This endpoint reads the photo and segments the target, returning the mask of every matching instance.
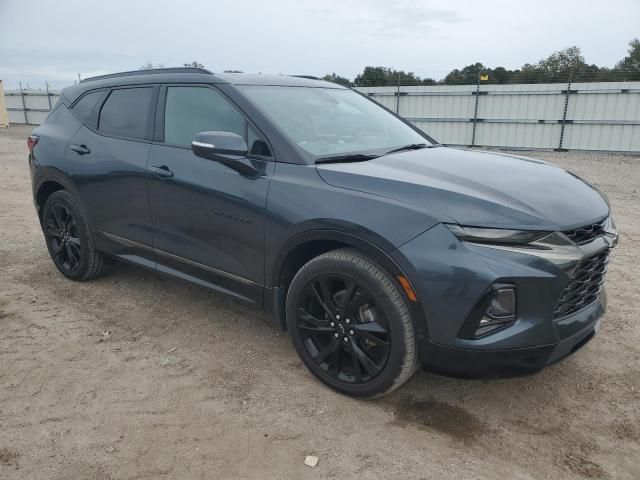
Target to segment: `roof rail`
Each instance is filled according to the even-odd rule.
[[[123,72],[103,75],[91,77],[81,80],[81,83],[106,79],[130,76],[154,74],[175,73],[188,73],[211,74],[213,73],[208,70],[203,68],[191,67],[178,67],[174,68],[165,68],[149,69]]]
[[[323,80],[320,78],[315,76],[307,75],[290,75],[288,76],[299,78],[301,78],[313,80]]]

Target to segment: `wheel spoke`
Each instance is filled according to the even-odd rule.
[[[59,229],[61,230],[65,227],[65,223],[62,218],[59,206],[56,205],[52,207],[52,212],[56,223]]]
[[[74,269],[77,263],[76,257],[75,256],[69,244],[66,244],[65,246],[70,269]]]
[[[352,348],[354,352],[360,363],[371,377],[376,376],[380,371],[376,364],[371,360],[363,350],[361,350],[357,343],[353,342],[352,344]]]
[[[58,238],[61,238],[62,235],[60,229],[57,228],[52,226],[47,226],[46,231],[46,233],[50,236]]]
[[[328,327],[330,322],[324,319],[319,319],[312,315],[302,308],[298,308],[298,319],[304,322],[309,323],[316,327]]]
[[[77,262],[79,263],[81,258],[81,250],[78,245],[72,243],[68,243],[68,245],[71,249]]]
[[[362,369],[360,361],[356,353],[355,352],[354,348],[350,348],[350,353],[352,358],[353,368],[353,372],[355,379],[356,382],[358,383],[362,381]]]
[[[352,328],[356,331],[365,334],[386,334],[388,333],[386,329],[376,321],[371,322],[361,323],[356,323],[352,324]]]
[[[358,286],[352,281],[345,281],[345,290],[343,295],[342,304],[342,309],[346,309],[349,304],[352,300]]]
[[[62,252],[63,251],[65,246],[63,242],[61,241],[59,241],[57,247],[56,245],[53,249],[53,252],[54,256],[59,256]]]
[[[81,242],[79,238],[77,237],[69,237],[68,239],[69,243],[78,247],[82,246],[81,245]]]
[[[334,344],[335,345],[331,353],[329,360],[328,373],[334,376],[338,376],[340,369],[340,363],[341,345],[339,341],[335,341]]]
[[[336,314],[336,310],[333,304],[328,286],[328,284],[324,281],[321,280],[312,284],[312,288],[315,295],[316,299],[320,304],[330,318],[334,318]]]
[[[377,345],[378,347],[386,349],[389,345],[389,342],[382,339],[368,332],[362,332],[362,337],[371,342]]]
[[[308,334],[306,335],[319,334],[331,334],[333,333],[333,329],[328,327],[318,327],[306,325],[298,325],[299,330],[303,330]]]
[[[333,333],[334,329],[330,327],[329,322],[326,320],[317,318],[300,307],[298,310],[298,317],[299,322],[297,324],[298,329],[304,331],[305,336],[310,336],[316,334],[320,334],[324,335]]]

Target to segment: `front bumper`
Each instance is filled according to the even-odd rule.
[[[420,302],[424,316],[424,329],[417,327],[419,354],[423,365],[430,370],[459,376],[484,377],[506,376],[534,372],[576,351],[593,337],[606,308],[606,296],[603,289],[596,301],[574,313],[561,318],[554,318],[554,312],[576,266],[582,258],[612,247],[612,243],[601,237],[586,245],[559,252],[557,256],[543,258],[530,252],[487,247],[461,242],[443,225],[438,225],[403,246],[396,252],[395,257],[409,277]],[[461,334],[479,302],[498,283],[512,284],[517,290],[517,317],[514,324],[500,331],[475,339]]]
[[[599,301],[583,310],[561,320],[564,328],[570,328],[576,332],[554,344],[512,349],[492,350],[476,350],[451,347],[435,343],[427,339],[419,345],[420,359],[424,368],[436,373],[463,378],[502,378],[535,373],[547,366],[557,362],[574,353],[588,343],[599,331],[606,303],[606,295],[603,290]]]

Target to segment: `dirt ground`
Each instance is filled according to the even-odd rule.
[[[498,381],[463,381],[420,372],[400,390],[378,401],[358,401],[335,393],[318,382],[300,363],[287,335],[272,328],[264,314],[216,294],[133,267],[122,266],[99,280],[79,284],[63,279],[49,259],[32,204],[28,171],[25,126],[0,131],[0,479],[224,479],[228,478],[489,479],[640,478],[640,200],[640,158],[576,153],[529,153],[564,166],[603,189],[610,198],[621,237],[608,274],[609,309],[601,333],[580,352],[534,376]],[[304,466],[305,455],[320,457],[316,468]]]

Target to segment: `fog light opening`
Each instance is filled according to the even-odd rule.
[[[494,290],[492,298],[489,305],[479,321],[478,327],[475,332],[475,338],[480,337],[505,327],[514,323],[516,316],[516,293],[514,288],[498,288]]]

